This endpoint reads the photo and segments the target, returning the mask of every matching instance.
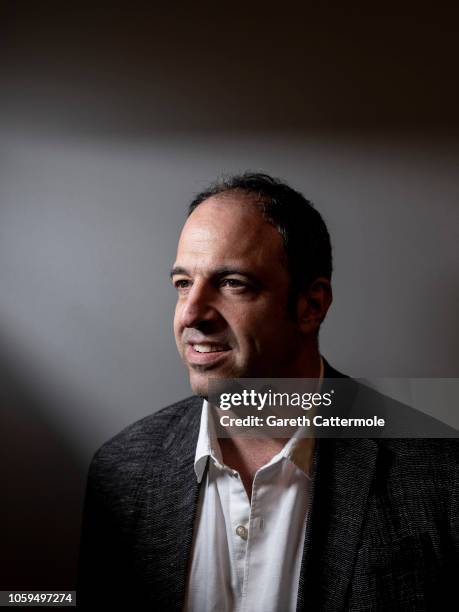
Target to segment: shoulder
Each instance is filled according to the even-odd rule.
[[[459,463],[459,441],[456,436],[457,432],[451,427],[435,418],[434,412],[430,415],[425,413],[384,394],[374,388],[335,369],[324,359],[326,377],[334,379],[334,384],[341,385],[345,401],[352,405],[353,412],[352,416],[387,416],[388,420],[382,438],[373,439],[378,449],[380,461],[386,459],[393,465],[407,468],[411,465],[413,470],[428,471],[457,470]]]
[[[386,428],[384,437],[371,439],[377,454],[377,460],[375,477],[384,491],[396,487],[405,497],[411,494],[418,498],[423,491],[429,490],[433,495],[440,494],[450,497],[458,486],[459,462],[459,440],[450,436],[450,429],[431,417],[381,393],[357,380],[347,376],[336,370],[325,360],[325,377],[336,379],[341,379],[345,398],[350,400],[356,416],[367,415],[389,415],[391,427]],[[433,432],[446,432],[449,437],[432,437],[426,436],[416,438],[405,436],[397,438],[397,432]],[[357,440],[343,440],[337,445],[349,450],[353,448],[354,443],[359,444]]]
[[[103,444],[93,455],[89,469],[88,480],[111,482],[114,487],[121,482],[132,482],[143,474],[147,465],[164,459],[164,449],[167,445],[170,438],[179,435],[184,435],[199,425],[202,403],[202,399],[196,396],[192,396],[166,407],[131,424]]]
[[[203,400],[195,396],[191,396],[144,417],[126,427],[103,444],[96,452],[93,460],[104,460],[114,459],[120,454],[125,461],[128,457],[136,457],[163,448],[169,434],[174,433],[176,429],[185,426],[190,417],[195,417],[201,410]]]

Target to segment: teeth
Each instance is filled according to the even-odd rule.
[[[222,346],[215,345],[209,346],[211,345],[198,344],[194,344],[193,346],[194,350],[201,353],[216,352],[221,351],[226,349]]]

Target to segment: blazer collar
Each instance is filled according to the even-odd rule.
[[[378,447],[375,441],[370,439],[317,439],[313,466],[314,472],[311,488],[311,503],[305,538],[298,593],[297,610],[325,610],[332,612],[344,609],[348,589],[358,548],[370,487],[374,476]]]
[[[317,439],[313,461],[313,476],[311,486],[311,501],[304,546],[298,593],[297,610],[325,609],[329,612],[338,611],[344,608],[360,538],[369,492],[374,475],[379,445],[374,440],[365,438],[353,439]],[[349,379],[345,402],[351,408],[358,390],[358,384],[347,376],[336,370],[324,359],[324,370],[325,386],[328,379],[345,378]]]
[[[198,505],[199,487],[194,471],[194,457],[198,435],[202,399],[195,397],[188,399],[184,409],[167,423],[170,431],[163,445],[163,453],[159,454],[151,464],[138,503],[140,515],[138,521],[138,532],[143,535],[137,545],[136,556],[139,562],[137,573],[141,572],[140,582],[146,587],[151,608],[178,612],[183,609],[192,542],[194,523]]]

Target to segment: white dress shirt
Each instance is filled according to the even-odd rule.
[[[210,407],[204,399],[194,467],[197,479],[201,482],[207,465],[206,479],[201,488],[193,540],[193,544],[184,610],[188,612],[294,612],[296,608],[299,581],[309,502],[309,490],[314,439],[293,436],[277,455],[254,473],[251,502],[238,472],[224,465]],[[321,379],[323,374],[323,363],[321,363]]]

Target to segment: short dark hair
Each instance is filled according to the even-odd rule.
[[[329,232],[323,219],[312,203],[301,194],[282,181],[264,173],[247,172],[237,175],[232,175],[219,180],[195,196],[188,209],[188,217],[203,202],[213,196],[230,192],[238,192],[253,199],[253,203],[260,208],[264,218],[278,230],[283,240],[291,282],[291,298],[295,299],[301,291],[306,290],[315,279],[324,277],[331,281],[332,269],[332,252]]]

